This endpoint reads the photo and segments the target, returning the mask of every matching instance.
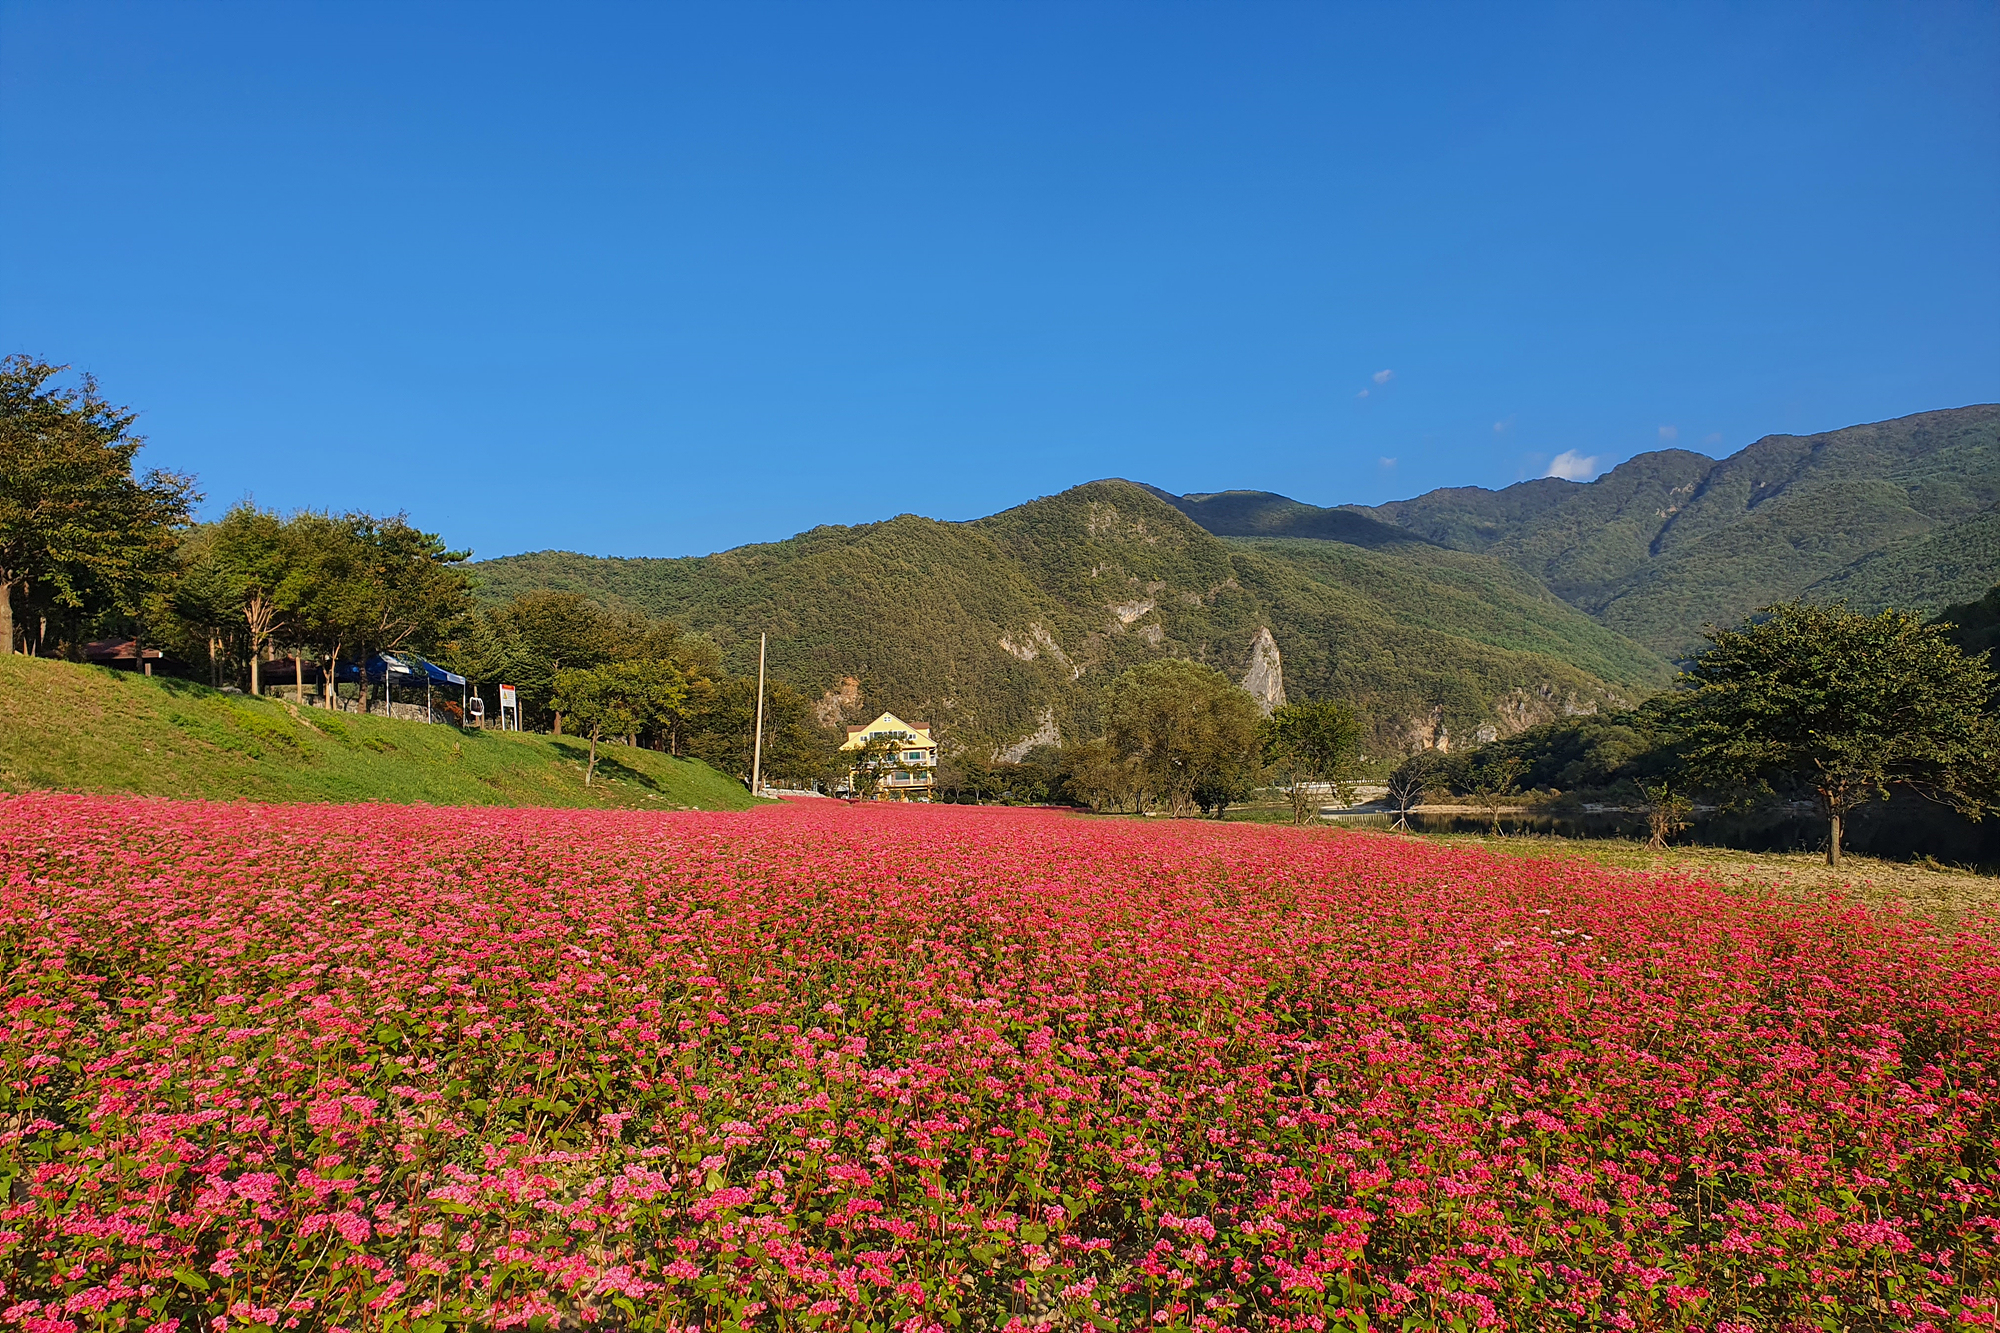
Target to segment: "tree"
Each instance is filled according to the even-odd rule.
[[[495,650],[491,677],[517,686],[523,706],[540,716],[554,711],[556,729],[560,735],[562,710],[552,709],[555,676],[565,669],[592,669],[618,657],[611,624],[602,610],[588,598],[576,593],[537,591],[517,597],[487,618]]]
[[[336,678],[341,661],[350,655],[357,660],[364,655],[366,639],[377,622],[371,563],[357,520],[302,510],[288,523],[287,543],[292,572],[293,640],[309,647],[322,669],[322,706],[336,708]]]
[[[1288,785],[1295,826],[1309,822],[1318,797],[1314,787],[1329,783],[1344,805],[1354,801],[1354,769],[1362,737],[1362,727],[1351,706],[1331,699],[1283,705],[1262,722],[1260,729],[1265,761]]]
[[[154,470],[135,478],[132,461],[144,440],[129,431],[137,414],[107,403],[88,374],[75,389],[52,388],[49,382],[66,369],[16,354],[0,360],[0,653],[15,652],[15,597],[28,598],[87,617],[115,609],[134,615],[170,565],[197,494],[190,477]]]
[[[1431,788],[1447,780],[1451,765],[1445,755],[1435,750],[1421,750],[1405,760],[1392,771],[1387,784],[1387,797],[1395,819],[1392,827],[1399,831],[1409,831],[1408,815],[1424,802]]]
[[[177,555],[177,572],[156,589],[151,617],[191,658],[205,653],[209,664],[210,686],[220,687],[223,656],[233,640],[239,613],[233,585],[214,548],[214,526],[205,524],[187,532]]]
[[[1692,821],[1693,803],[1687,796],[1675,791],[1669,783],[1663,782],[1642,784],[1641,789],[1644,801],[1642,808],[1648,819],[1649,831],[1648,847],[1653,850],[1665,850],[1668,838],[1675,833],[1690,826]]]
[[[243,620],[252,694],[260,693],[260,658],[281,627],[282,618],[292,607],[292,597],[300,588],[285,520],[273,512],[263,511],[246,501],[233,506],[214,526],[211,550],[230,603]]]
[[[772,680],[766,688],[764,772],[771,779],[796,783],[809,783],[832,776],[836,767],[836,752],[841,738],[815,722],[812,707],[813,701],[783,682]]]
[[[1947,629],[1892,609],[1867,617],[1840,605],[1789,603],[1766,608],[1742,628],[1709,631],[1710,644],[1684,675],[1692,690],[1684,702],[1690,769],[1707,784],[1809,786],[1829,827],[1828,863],[1839,866],[1846,820],[1863,803],[1888,797],[1890,784],[1902,785],[1974,818],[2000,807],[2000,729],[1987,707],[1994,683],[1987,667],[1950,641]]]
[[[1124,673],[1106,690],[1106,738],[1117,755],[1132,762],[1143,792],[1165,802],[1176,817],[1193,812],[1197,787],[1215,788],[1247,779],[1258,768],[1260,715],[1252,698],[1220,672],[1187,660],[1169,659],[1143,664]]]
[[[861,746],[849,753],[851,766],[847,778],[849,790],[860,800],[873,801],[891,773],[905,771],[895,757],[904,742],[899,735],[879,733],[867,737]]]
[[[1062,765],[1068,788],[1095,810],[1103,810],[1110,806],[1122,809],[1126,801],[1135,799],[1138,788],[1135,761],[1117,752],[1108,739],[1100,738],[1065,748],[1062,754]]]
[[[670,660],[637,660],[610,664],[599,669],[600,673],[609,676],[631,705],[633,720],[626,733],[627,743],[637,747],[641,730],[661,726],[684,714],[688,689],[680,671]]]
[[[589,753],[584,785],[591,786],[598,757],[598,746],[604,737],[628,734],[641,726],[647,705],[643,689],[629,677],[605,668],[586,669],[570,668],[556,672],[551,706],[570,717],[574,724],[589,741]]]
[[[1467,792],[1488,814],[1491,834],[1500,833],[1500,813],[1506,798],[1516,792],[1524,764],[1519,757],[1509,754],[1498,754],[1473,761],[1467,768]]]
[[[444,641],[473,608],[470,580],[461,566],[470,556],[470,550],[450,550],[440,536],[413,527],[402,513],[385,519],[357,512],[344,517],[364,563],[359,573],[357,596],[365,603],[368,616],[364,647],[383,654],[407,650],[424,654]]]

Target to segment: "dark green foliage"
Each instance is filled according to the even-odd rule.
[[[1334,699],[1284,704],[1263,720],[1259,731],[1265,765],[1289,788],[1294,824],[1306,824],[1319,797],[1314,784],[1331,784],[1344,806],[1354,800],[1353,779],[1365,732],[1351,707]]]
[[[555,672],[551,707],[574,720],[578,732],[590,740],[584,785],[590,785],[596,768],[598,744],[608,737],[624,737],[635,745],[638,731],[685,715],[688,690],[681,672],[670,661],[641,659],[612,663],[593,668],[566,668]]]
[[[1077,755],[1052,745],[1032,748],[1020,762],[987,761],[966,753],[942,759],[937,772],[937,799],[951,803],[1025,805],[1088,803],[1072,787],[1069,768]]]
[[[1285,537],[1329,540],[1370,549],[1426,543],[1428,539],[1350,508],[1321,508],[1270,492],[1238,491],[1177,496],[1148,485],[1146,489],[1169,503],[1210,532],[1225,537]]]
[[[1976,601],[2000,573],[2000,507],[1992,508],[1963,521],[1943,526],[1919,540],[1891,545],[1810,586],[1805,596],[1812,601],[1842,600],[1860,609],[1877,610],[1893,605],[1920,615],[1938,614],[1948,603]]]
[[[111,616],[134,620],[166,577],[196,496],[191,478],[155,470],[135,477],[132,463],[144,440],[130,432],[137,413],[107,403],[88,374],[71,390],[51,383],[65,368],[15,354],[0,360],[0,656],[16,652],[18,622],[25,647],[39,654],[75,650]]]
[[[1253,701],[1224,675],[1197,663],[1168,658],[1126,670],[1107,690],[1104,705],[1104,740],[1133,777],[1135,802],[1141,810],[1149,801],[1163,805],[1178,816],[1195,809],[1217,809],[1247,793],[1259,770],[1259,716]]]
[[[1069,742],[1099,734],[1100,683],[1136,665],[1180,656],[1242,679],[1259,631],[1269,628],[1283,654],[1286,686],[1298,695],[1344,699],[1362,715],[1374,753],[1395,753],[1415,725],[1468,733],[1485,721],[1558,715],[1563,708],[1611,705],[1666,685],[1671,673],[1661,659],[1605,631],[1497,561],[1407,541],[1372,550],[1333,542],[1219,540],[1142,486],[1099,481],[965,525],[907,516],[858,528],[820,528],[786,541],[685,560],[601,560],[555,552],[490,561],[475,567],[482,596],[496,601],[535,589],[567,591],[674,620],[717,644],[732,671],[754,670],[757,632],[769,630],[772,674],[817,699],[848,675],[865,681],[869,707],[927,719],[949,746],[987,760],[1040,729],[1046,716]]]
[[[1442,760],[1445,776],[1464,792],[1463,775],[1473,763],[1519,760],[1519,786],[1526,790],[1564,793],[1581,791],[1620,796],[1636,795],[1641,785],[1679,770],[1677,696],[1664,694],[1637,708],[1569,718],[1537,726],[1474,751]]]
[[[1960,605],[1946,607],[1939,618],[1940,622],[1953,626],[1950,636],[1959,647],[1970,654],[1987,654],[1993,669],[2000,672],[2000,585],[1995,585],[1980,599]]]
[[[1975,816],[2000,804],[2000,725],[1985,709],[1994,681],[1984,664],[1952,643],[1943,628],[1891,610],[1869,618],[1841,607],[1788,604],[1767,608],[1761,619],[1740,629],[1718,631],[1687,673],[1693,688],[1684,705],[1689,772],[1710,786],[1789,785],[1812,789],[1830,823],[1829,861],[1838,865],[1844,819],[1863,803],[1887,798],[1893,782]]]

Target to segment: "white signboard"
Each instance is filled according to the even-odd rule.
[[[504,709],[518,708],[516,687],[503,684],[499,686],[500,706]]]

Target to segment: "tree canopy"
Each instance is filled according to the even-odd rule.
[[[1259,727],[1265,762],[1288,786],[1295,824],[1304,824],[1311,818],[1318,799],[1317,787],[1330,785],[1343,804],[1353,802],[1355,769],[1365,729],[1351,707],[1334,699],[1291,703],[1277,708]]]
[[[1142,807],[1148,798],[1167,806],[1177,816],[1196,809],[1198,788],[1206,795],[1242,790],[1258,769],[1260,716],[1255,701],[1224,674],[1191,661],[1167,659],[1131,668],[1107,688],[1104,707],[1106,740],[1111,753],[1137,783],[1135,793]]]
[[[88,374],[72,389],[52,383],[67,368],[15,354],[0,360],[0,652],[16,652],[16,609],[34,621],[36,643],[43,641],[42,621],[81,621],[109,609],[135,615],[169,568],[196,495],[191,477],[157,470],[134,475],[134,459],[144,440],[131,432],[137,413],[107,403]]]
[[[1844,821],[1860,804],[1887,797],[1891,783],[1919,791],[1975,817],[1994,808],[2000,771],[2000,730],[1986,708],[1993,680],[1985,665],[1952,642],[1944,628],[1892,610],[1868,617],[1842,607],[1795,603],[1771,607],[1742,628],[1710,631],[1710,645],[1686,671],[1691,691],[1684,703],[1689,770],[1710,786],[1786,782],[1811,789],[1829,826],[1828,862],[1839,864]]]

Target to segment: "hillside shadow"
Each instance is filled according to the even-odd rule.
[[[627,748],[622,746],[607,746],[600,744],[596,768],[598,778],[628,782],[664,796],[669,794],[668,788],[655,777],[621,761],[616,757],[618,752]],[[576,741],[564,738],[550,738],[551,744],[566,758],[573,760],[581,766],[587,766],[589,761],[588,741]]]

